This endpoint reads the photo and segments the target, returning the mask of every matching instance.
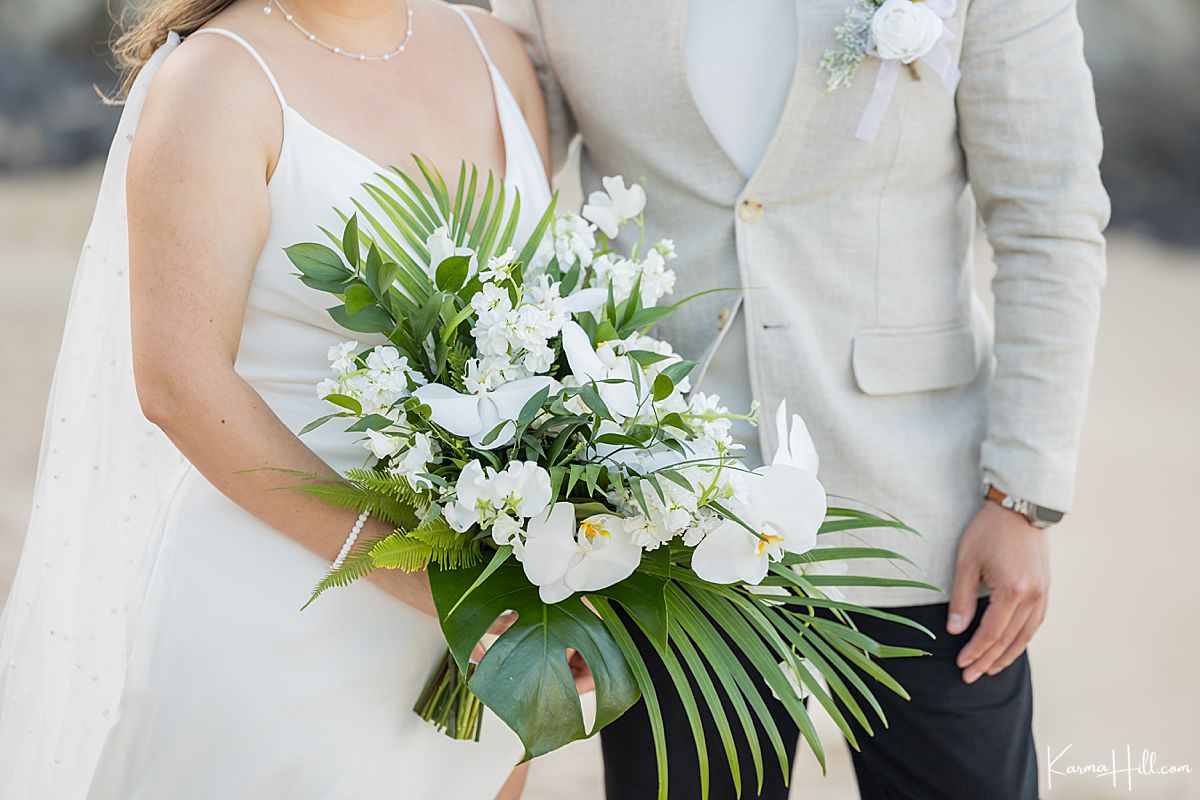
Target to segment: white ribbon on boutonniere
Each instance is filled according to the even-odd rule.
[[[841,48],[828,51],[823,56],[822,65],[830,74],[825,88],[830,92],[842,85],[848,85],[864,56],[873,56],[881,61],[872,93],[855,133],[861,141],[874,141],[893,96],[901,68],[919,62],[935,74],[948,93],[955,94],[961,74],[948,47],[955,39],[945,23],[955,12],[956,0],[862,0],[848,9],[846,19],[836,32]]]

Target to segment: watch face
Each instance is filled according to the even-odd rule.
[[[1032,514],[1034,522],[1047,526],[1059,523],[1066,515],[1062,512],[1038,506],[1031,506]]]

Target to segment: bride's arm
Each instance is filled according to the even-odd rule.
[[[266,183],[282,137],[279,106],[268,84],[247,57],[211,36],[184,44],[162,68],[147,99],[131,154],[127,181],[132,327],[135,377],[143,411],[211,483],[240,506],[324,558],[334,558],[354,522],[355,514],[331,507],[299,491],[267,491],[296,481],[269,471],[245,472],[241,470],[274,467],[329,474],[333,471],[280,421],[257,392],[234,371],[252,274],[269,227],[269,208]],[[426,575],[380,570],[374,578],[397,598],[433,614]],[[387,525],[371,519],[364,535],[386,532]]]

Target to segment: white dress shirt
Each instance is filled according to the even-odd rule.
[[[734,6],[722,0],[688,0],[685,45],[686,75],[693,99],[712,135],[746,180],[754,173],[774,134],[783,111],[792,80],[796,57],[796,0],[759,0]],[[730,412],[745,413],[753,400],[750,386],[744,314],[737,313],[697,389],[719,395]],[[735,442],[745,446],[746,467],[757,467],[761,462],[758,434],[748,423],[737,422],[731,431]]]

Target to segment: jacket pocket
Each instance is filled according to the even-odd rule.
[[[854,336],[852,350],[852,368],[857,387],[867,395],[891,395],[942,390],[968,385],[975,378],[980,366],[975,337],[970,325],[963,323],[945,327],[915,329],[894,329],[865,332]]]

